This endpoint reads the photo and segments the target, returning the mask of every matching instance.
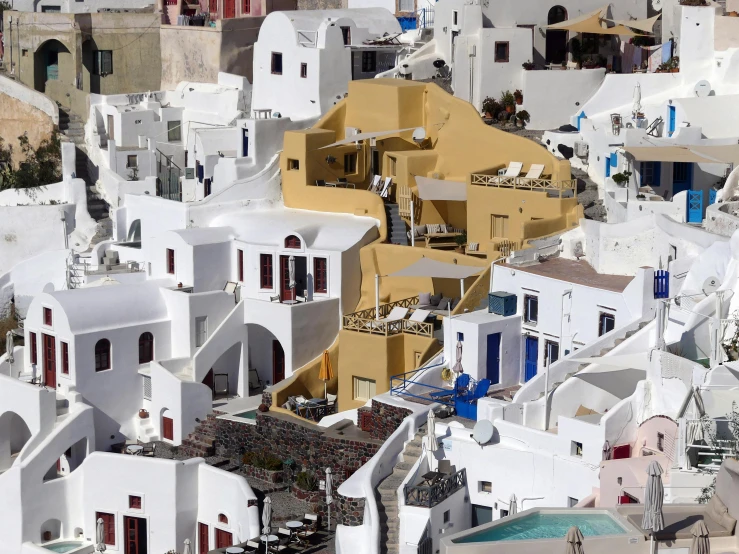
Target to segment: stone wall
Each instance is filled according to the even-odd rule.
[[[365,498],[350,498],[337,494],[334,501],[333,507],[336,513],[336,523],[348,526],[362,526],[365,507]]]
[[[403,420],[412,413],[410,410],[386,404],[373,400],[372,403],[372,429],[371,434],[373,439],[383,441],[387,440],[395,431],[400,425]]]

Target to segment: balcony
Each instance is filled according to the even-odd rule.
[[[405,504],[409,506],[414,506],[430,508],[440,503],[448,498],[457,491],[466,487],[466,468],[462,469],[452,474],[443,477],[436,482],[429,485],[406,485],[404,490]]]
[[[343,329],[380,336],[391,336],[404,333],[432,338],[434,330],[434,323],[414,321],[407,319],[385,320],[394,307],[407,308],[412,308],[418,305],[419,301],[418,295],[386,304],[380,305],[378,319],[375,307],[343,316]]]
[[[542,177],[538,178],[516,177],[510,177],[487,174],[471,174],[471,184],[479,186],[487,186],[520,190],[533,191],[541,191],[546,192],[550,195],[555,192],[557,197],[576,197],[577,191],[577,179],[569,179],[555,180]]]

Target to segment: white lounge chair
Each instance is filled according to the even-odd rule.
[[[518,177],[523,167],[523,162],[510,162],[508,167],[503,177]]]
[[[408,313],[408,308],[405,308],[397,306],[393,307],[391,311],[386,318],[383,318],[382,321],[389,322],[394,321],[398,321],[404,319]]]
[[[369,192],[374,193],[378,193],[378,190],[380,186],[381,180],[381,176],[379,175],[375,175],[368,190]]]
[[[410,317],[408,321],[419,322],[425,322],[428,317],[431,313],[431,310],[416,309]]]
[[[529,169],[529,170],[525,176],[526,179],[539,179],[544,171],[544,164],[532,164]]]
[[[384,184],[380,192],[380,196],[383,198],[387,198],[388,197],[388,193],[389,187],[392,181],[391,177],[386,177]]]

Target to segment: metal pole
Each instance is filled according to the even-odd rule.
[[[464,279],[460,279],[460,290],[461,294],[460,299],[464,297],[465,293]]]
[[[377,274],[375,274],[375,296],[376,320],[380,320],[379,308],[380,304],[379,283],[380,276]]]
[[[414,211],[414,202],[412,199],[410,202],[410,216],[411,230],[410,228],[411,234],[411,246],[415,248],[415,234]]]

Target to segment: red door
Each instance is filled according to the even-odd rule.
[[[224,0],[224,18],[235,18],[235,0]]]
[[[56,360],[55,337],[44,334],[42,334],[43,348],[43,357],[44,379],[45,384],[47,387],[56,388]]]
[[[147,554],[146,535],[146,520],[139,518],[126,516],[124,519],[124,541],[125,554]]]
[[[173,440],[173,419],[162,416],[162,435],[164,439]]]
[[[232,534],[229,532],[219,529],[215,529],[216,549],[226,548],[233,545]]]
[[[198,549],[199,554],[207,554],[209,550],[209,530],[208,525],[203,523],[198,523],[199,551]]]
[[[273,384],[276,384],[285,379],[285,357],[283,348],[278,340],[273,340]]]
[[[290,287],[289,270],[289,256],[280,256],[280,296],[282,300],[295,300],[293,297],[293,291]]]

